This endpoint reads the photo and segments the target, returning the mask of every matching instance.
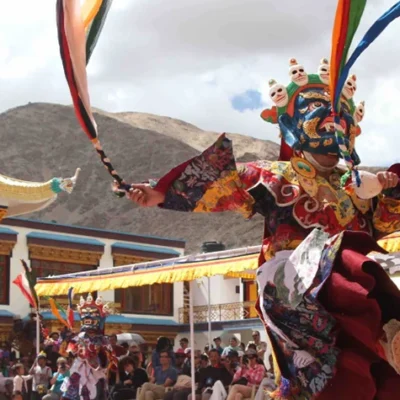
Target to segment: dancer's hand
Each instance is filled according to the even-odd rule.
[[[383,190],[393,188],[397,186],[399,182],[399,178],[398,175],[392,172],[384,171],[380,172],[379,171],[376,175],[378,178],[380,182],[383,187]]]
[[[151,188],[149,184],[133,184],[131,189],[127,195],[127,198],[140,206],[145,207],[153,207],[163,203],[165,198],[165,194]]]

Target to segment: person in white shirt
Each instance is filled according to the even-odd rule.
[[[24,375],[25,371],[25,368],[23,364],[16,364],[13,369],[14,369],[13,390],[14,393],[21,393],[22,396],[24,400],[27,400],[28,396],[28,392],[27,381],[33,378],[32,377],[31,375]]]
[[[262,341],[261,340],[259,331],[253,331],[252,333],[253,341],[248,343],[250,344],[248,345],[253,344],[256,346],[257,353],[259,358],[263,360],[264,360],[264,356],[267,350],[267,343]]]
[[[52,377],[52,371],[50,367],[46,365],[47,361],[46,355],[43,353],[38,355],[38,356],[31,368],[29,372],[33,377],[32,388],[32,400],[41,400],[43,396],[47,394],[49,387],[50,380]]]

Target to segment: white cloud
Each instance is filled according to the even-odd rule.
[[[296,57],[311,72],[315,72],[322,57],[329,57],[331,28],[337,1],[304,0],[298,3],[291,0],[189,0],[115,0],[89,69],[92,105],[111,111],[143,111],[182,119],[208,130],[238,132],[277,141],[277,130],[260,119],[258,110],[241,113],[232,109],[230,98],[249,89],[259,90],[263,95],[264,101],[268,101],[268,81],[271,77],[284,84],[288,81],[287,68],[289,58]],[[0,111],[32,101],[44,101],[70,104],[70,100],[59,57],[55,23],[55,0],[42,0],[41,8],[32,0],[14,0],[3,7],[0,17],[0,85],[3,95],[0,99]],[[396,69],[399,63],[397,43],[400,32],[400,21],[396,21],[361,58],[354,71],[358,77],[357,99],[366,101],[366,117],[362,125],[363,133],[356,144],[363,163],[378,165],[398,161],[395,143],[397,132],[397,110],[400,105],[400,78]],[[375,0],[368,3],[360,33],[364,32],[376,18],[392,5],[393,0]]]

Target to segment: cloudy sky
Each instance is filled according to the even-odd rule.
[[[135,111],[159,114],[181,119],[207,130],[235,132],[277,141],[277,129],[265,123],[259,117],[260,111],[270,104],[268,96],[268,79],[273,78],[282,83],[288,83],[288,60],[293,57],[303,64],[308,72],[316,72],[320,59],[330,55],[330,35],[337,0],[167,0],[114,0],[107,22],[89,67],[89,81],[93,105],[108,111]],[[0,112],[30,102],[52,102],[69,104],[70,100],[59,57],[56,35],[54,0],[40,0],[40,7],[33,0],[13,0],[2,4],[0,19]],[[386,165],[399,160],[397,141],[400,134],[398,127],[400,100],[400,43],[400,20],[394,22],[360,59],[354,69],[358,79],[357,101],[366,100],[366,116],[362,125],[363,133],[356,144],[364,165]],[[356,38],[356,42],[374,20],[390,7],[396,0],[368,0],[364,20]]]

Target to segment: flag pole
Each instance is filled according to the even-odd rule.
[[[40,327],[40,312],[39,314],[40,306],[40,302],[39,297],[37,302],[36,317],[36,357],[37,357],[40,351],[40,338],[41,334]]]

